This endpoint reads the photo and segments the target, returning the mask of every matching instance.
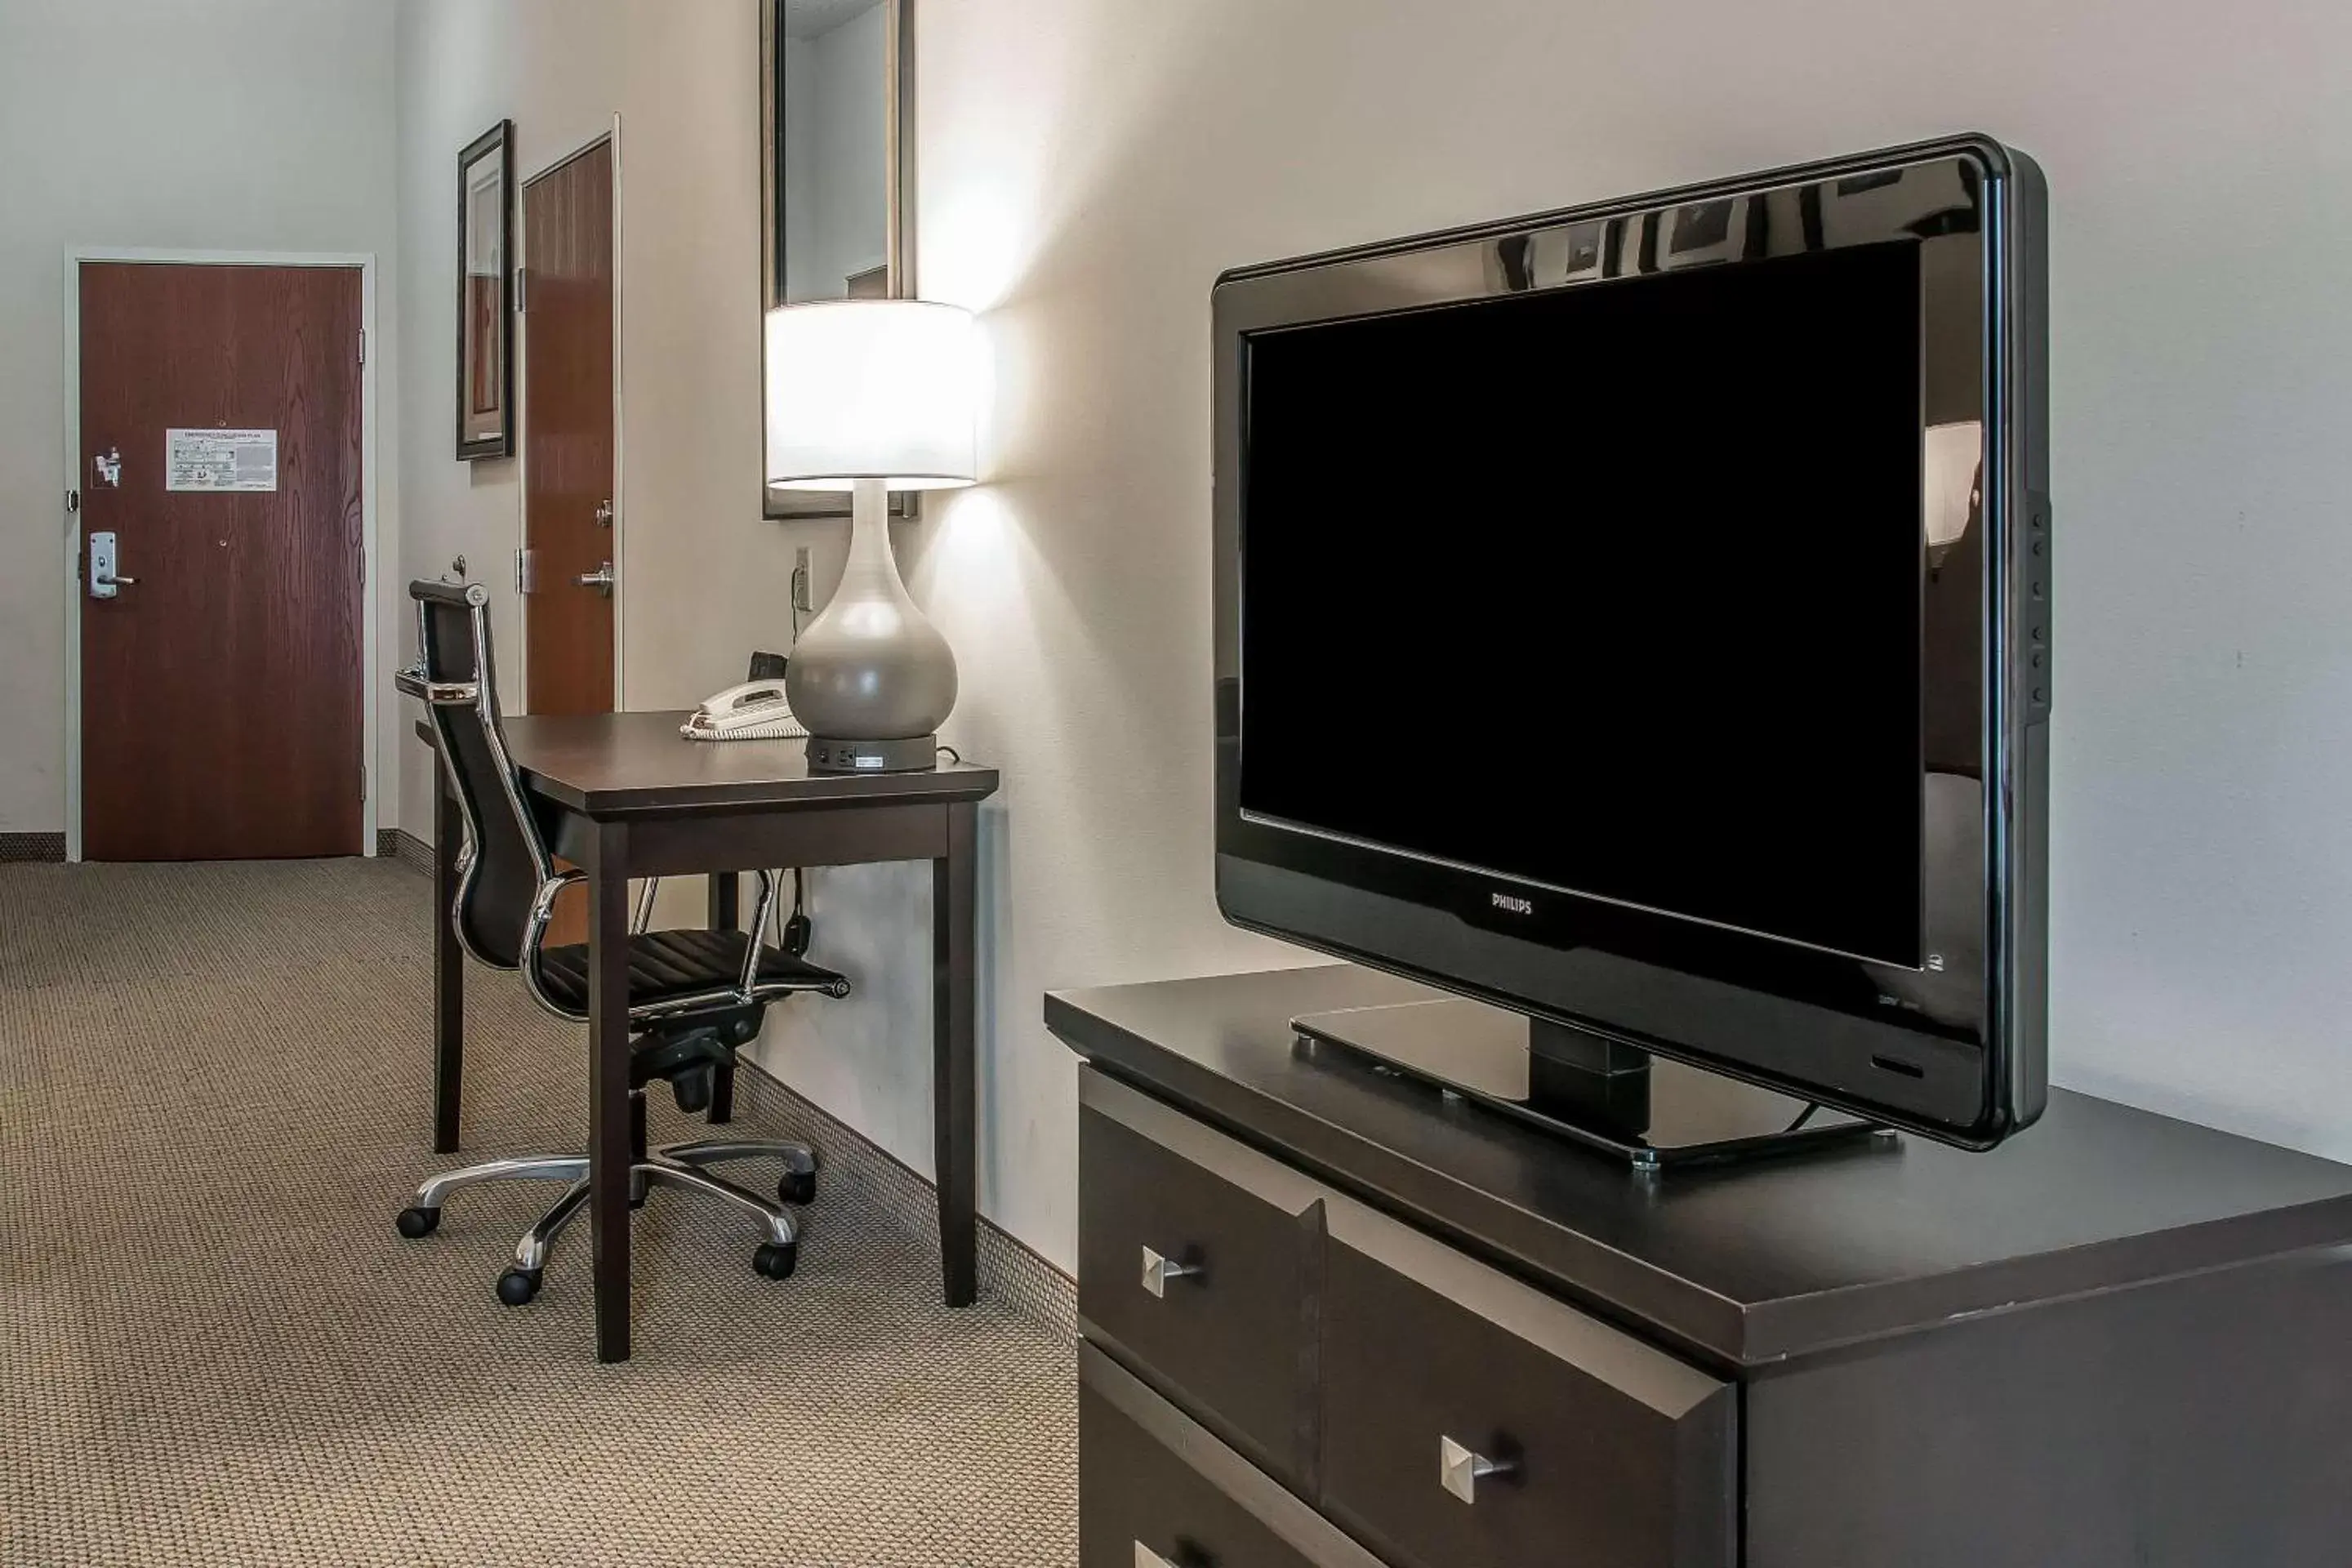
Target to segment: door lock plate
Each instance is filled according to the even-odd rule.
[[[116,532],[110,531],[93,531],[89,537],[87,587],[90,598],[111,599],[118,596],[120,584],[133,581],[118,576],[118,544]]]

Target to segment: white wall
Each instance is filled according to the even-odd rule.
[[[1005,771],[983,825],[982,1200],[988,1214],[1066,1266],[1076,1252],[1073,1067],[1037,1021],[1042,990],[1290,961],[1291,951],[1225,930],[1211,902],[1207,289],[1225,266],[1979,126],[2035,152],[2052,176],[2059,639],[2053,1027],[2060,1080],[2348,1157],[2352,1097],[2342,1044],[2352,918],[2352,654],[2343,630],[2352,558],[2336,426],[2352,407],[2352,313],[2342,302],[2352,12],[2282,0],[2239,7],[1985,0],[1974,8],[1846,0],[1615,5],[1521,0],[1370,6],[1343,0],[1202,0],[1153,7],[1122,0],[920,0],[919,273],[924,292],[984,309],[996,366],[986,485],[940,502],[899,541],[915,584],[960,654],[964,695],[947,738]],[[660,6],[614,0],[414,0],[402,10],[402,170],[410,395],[409,558],[421,568],[461,547],[501,563],[514,534],[511,478],[460,472],[446,458],[447,174],[456,149],[500,111],[520,121],[525,169],[624,110],[628,703],[674,705],[736,676],[745,648],[775,637],[791,542],[838,547],[839,524],[761,524],[747,475],[757,462],[756,20],[749,0]],[[850,1002],[781,1011],[764,1051],[783,1075],[928,1171],[928,874],[893,866],[816,877],[819,946],[863,983]],[[1490,498],[1466,484],[1448,502],[1474,517]]]
[[[1013,826],[992,893],[1012,910],[996,971],[989,1191],[993,1211],[1057,1259],[1071,1258],[1075,1203],[1067,1065],[1034,1022],[1040,989],[1202,970],[1235,957],[1209,905],[1208,289],[1223,267],[1980,126],[2036,153],[2052,179],[2057,658],[2053,1047],[2060,1081],[2352,1158],[2351,964],[2352,546],[2341,424],[2352,411],[2352,326],[2342,259],[2352,247],[2350,8],[2279,0],[2241,6],[1990,0],[1970,6],[1857,0],[1633,5],[1506,0],[1371,7],[1341,0],[931,4],[922,12],[920,258],[925,291],[986,309],[999,373],[991,484],[948,504],[919,580],[965,664],[958,739],[1008,770]],[[1448,503],[1473,517],[1492,497],[1464,483]]]
[[[676,7],[600,0],[411,0],[400,8],[400,166],[407,430],[402,462],[408,513],[401,575],[439,574],[462,552],[474,577],[493,585],[494,635],[510,649],[520,634],[508,586],[520,523],[517,463],[456,464],[445,438],[454,351],[454,289],[444,286],[456,237],[451,184],[457,150],[503,114],[516,120],[519,171],[527,176],[621,118],[623,706],[679,708],[741,678],[751,649],[788,645],[787,586],[794,546],[812,547],[820,594],[839,575],[846,522],[770,523],[760,517],[759,11],[755,0],[703,0]],[[928,871],[897,867],[819,872],[811,879],[824,955],[862,981],[859,996],[845,1004],[781,1009],[771,1028],[770,1065],[921,1170],[929,1170]],[[411,744],[404,758],[404,824],[428,832],[433,783],[425,748]],[[698,888],[674,882],[664,919],[698,919]]]
[[[454,361],[454,161],[460,147],[503,115],[516,121],[518,179],[527,179],[609,129],[619,114],[620,292],[622,297],[621,703],[629,708],[680,707],[741,678],[752,646],[782,647],[790,633],[783,600],[793,535],[759,519],[761,443],[759,401],[760,232],[758,9],[752,0],[659,5],[618,0],[406,0],[399,8],[399,153],[405,344],[413,369],[403,386],[411,435],[403,456],[408,521],[403,573],[441,574],[457,553],[494,592],[494,631],[511,678],[520,635],[510,590],[520,507],[520,462],[457,463],[446,437]],[[412,745],[404,758],[404,822],[413,832],[429,829],[432,783],[426,752]]]
[[[841,298],[847,278],[886,264],[887,230],[885,58],[887,7],[877,3],[812,37],[786,40],[786,205],[798,220],[786,226],[789,299]]]
[[[68,560],[64,310],[68,246],[373,253],[378,259],[378,612],[389,614],[398,550],[395,385],[393,9],[379,0],[3,0],[0,12],[0,831],[58,831],[65,826],[65,575]],[[380,754],[388,763],[399,719],[389,698],[379,702]],[[382,824],[396,823],[397,795],[379,765]],[[392,637],[370,679],[383,694]]]
[[[620,77],[620,5],[604,0],[554,0],[484,5],[467,0],[402,0],[396,9],[398,207],[400,215],[403,441],[400,460],[404,511],[398,583],[447,574],[462,555],[469,576],[493,585],[493,640],[501,649],[502,692],[518,708],[520,625],[511,591],[512,552],[520,543],[520,464],[513,458],[465,463],[454,458],[453,403],[456,371],[456,160],[460,150],[503,117],[516,121],[517,184],[610,128]],[[401,751],[401,824],[430,839],[433,788],[429,752],[411,739]],[[404,595],[387,640],[413,654],[415,630]]]
[[[821,179],[816,153],[818,59],[814,41],[787,37],[782,52],[783,145],[781,174],[788,210],[796,213],[811,211]],[[786,299],[797,298],[792,285],[798,280],[817,277],[816,224],[810,221],[796,221],[787,226],[784,236]]]
[[[817,233],[824,247],[816,259],[817,276],[825,281],[828,296],[846,291],[846,279],[887,262],[887,93],[884,81],[887,7],[877,5],[854,16],[814,40],[816,58],[811,74],[816,95]]]

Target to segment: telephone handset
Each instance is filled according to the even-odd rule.
[[[764,679],[747,681],[715,694],[704,701],[681,728],[682,736],[699,742],[806,737],[807,731],[792,714],[782,679]]]

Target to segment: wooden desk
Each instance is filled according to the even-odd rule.
[[[631,1347],[627,973],[630,877],[709,874],[712,924],[730,927],[737,917],[735,875],[744,870],[929,859],[933,867],[934,1120],[944,1295],[951,1308],[976,1297],[975,974],[975,834],[977,804],[999,786],[994,770],[961,763],[915,774],[811,774],[798,740],[695,744],[678,737],[683,711],[506,719],[506,742],[552,852],[587,870],[590,918],[589,1154],[598,1359],[626,1360]],[[436,803],[435,1149],[449,1152],[458,1145],[463,1044],[463,959],[449,919],[464,826],[445,771]]]

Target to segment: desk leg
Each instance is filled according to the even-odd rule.
[[[732,931],[740,928],[740,896],[737,872],[712,873],[708,877],[709,893],[708,928],[713,931]],[[725,1124],[732,1121],[736,1070],[730,1065],[715,1068],[707,1121],[710,1124]],[[761,933],[751,933],[756,942]]]
[[[436,1152],[448,1153],[459,1148],[464,1041],[464,958],[453,920],[458,880],[458,860],[464,839],[462,815],[436,761],[435,805],[434,973],[435,999],[434,1148]]]
[[[948,853],[933,862],[934,962],[933,965],[935,1155],[945,1301],[950,1308],[969,1305],[976,1299],[976,1118],[975,1020],[976,1000],[976,806],[964,803],[948,805]]]
[[[632,1130],[628,1066],[628,905],[627,827],[622,824],[596,823],[585,861],[590,898],[589,963],[590,1198],[598,1361],[626,1361],[631,1353],[631,1213],[629,1205]]]

